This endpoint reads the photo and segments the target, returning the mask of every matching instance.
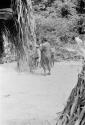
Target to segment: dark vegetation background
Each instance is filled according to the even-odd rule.
[[[56,54],[55,59],[56,61],[69,60],[78,60],[81,58],[82,58],[80,54],[78,52],[76,48],[77,48],[76,41],[75,43],[74,37],[79,35],[83,36],[81,38],[85,40],[84,36],[85,32],[85,0],[32,0],[33,10],[33,11],[35,18],[36,25],[36,29],[35,34],[36,32],[36,39],[38,44],[41,43],[42,39],[45,38],[49,41],[52,46],[56,48]],[[10,56],[7,55],[11,55],[15,53],[12,48],[14,46],[7,44],[5,48],[6,52],[5,50],[4,58],[5,57],[3,60],[10,61],[12,57],[14,61],[14,56]],[[6,40],[7,42],[8,40],[6,37],[4,40],[4,44],[6,44]],[[3,4],[2,2],[1,4],[5,6],[4,4],[4,0],[3,0]],[[67,49],[70,48],[70,51]],[[0,7],[1,9],[1,5]],[[10,41],[8,42],[10,43]],[[9,57],[11,58],[9,59]],[[9,8],[9,5],[8,6]],[[2,22],[3,24],[3,21]]]
[[[51,43],[51,45],[56,47],[56,60],[76,60],[80,58],[82,58],[81,57],[77,51],[74,49],[76,49],[76,42],[74,41],[74,37],[80,35],[82,35],[82,39],[84,38],[85,30],[85,0],[32,0],[33,8],[36,21],[36,30],[37,42],[40,43],[44,37],[45,38]],[[76,51],[69,51],[65,48],[70,48],[75,50]]]

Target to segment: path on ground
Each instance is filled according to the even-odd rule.
[[[46,125],[50,123],[53,125],[53,122],[56,118],[56,113],[62,111],[62,110],[66,103],[67,98],[68,98],[71,91],[74,86],[76,85],[77,81],[77,75],[80,69],[80,63],[68,63],[62,62],[64,63],[56,63],[52,70],[52,74],[49,76],[45,76],[41,75],[41,71],[40,70],[35,73],[36,74],[22,73],[17,73],[15,69],[16,65],[15,63],[0,65],[0,119],[1,117],[0,122],[3,125],[36,125],[43,123],[42,124]]]

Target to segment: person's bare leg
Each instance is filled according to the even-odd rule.
[[[47,63],[48,72],[49,70],[48,75],[51,75],[51,70],[50,61],[48,65]]]
[[[46,69],[45,64],[43,67],[44,71],[44,75],[46,76]]]

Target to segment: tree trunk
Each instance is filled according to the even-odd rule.
[[[55,125],[84,125],[85,123],[85,64],[84,64],[81,72],[78,76],[78,80],[77,84],[73,89],[67,101],[67,103],[63,111],[62,111],[60,116],[58,120],[57,119],[57,124]]]
[[[33,15],[31,0],[12,0],[12,7],[14,12],[14,16],[18,17],[16,19],[17,24],[18,22],[18,36],[17,34],[18,45],[16,45],[17,52],[18,58],[18,64],[17,62],[19,70],[21,71],[29,69],[29,58],[30,60],[29,53],[29,48],[30,42],[33,46],[34,48],[36,43],[35,28],[35,21]]]

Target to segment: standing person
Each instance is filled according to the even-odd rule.
[[[49,42],[45,39],[44,38],[41,44],[40,43],[41,55],[41,66],[44,70],[44,74],[46,74],[46,70],[48,70],[48,75],[52,74],[51,73],[51,47]]]
[[[41,52],[39,46],[40,45],[36,45],[35,54],[35,63],[36,67],[38,67],[40,63],[41,59]]]
[[[41,59],[41,52],[39,46],[37,48],[38,58],[37,62],[38,60],[38,67],[40,65]]]

